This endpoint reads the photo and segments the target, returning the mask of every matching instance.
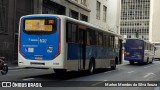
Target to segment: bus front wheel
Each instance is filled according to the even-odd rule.
[[[94,74],[95,70],[95,60],[93,59],[91,59],[89,63],[89,67],[88,70],[89,74]]]

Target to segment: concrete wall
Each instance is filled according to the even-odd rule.
[[[98,26],[105,28],[106,30],[110,30],[118,33],[120,29],[120,12],[121,14],[120,10],[121,12],[120,2],[121,0],[88,0],[89,4],[89,6],[88,4],[90,11],[91,9],[90,16],[90,23],[91,23]],[[100,7],[101,9],[100,14],[101,12],[100,16],[100,20],[96,19],[96,2],[98,1],[101,3],[101,7]],[[107,14],[106,18],[107,18],[106,22],[103,21],[103,6],[104,4],[107,8]]]
[[[152,3],[153,7],[153,10],[152,8],[153,12],[152,17],[152,23],[151,21],[152,25],[151,30],[152,32],[150,38],[152,43],[153,42],[160,42],[160,10],[159,6],[160,0],[151,0],[153,4]]]
[[[107,1],[106,0],[88,0],[89,4],[89,9],[91,10],[90,14],[90,18],[89,22],[100,27],[102,27],[106,29],[107,30],[108,30],[108,26],[106,21],[105,23],[103,20],[103,6],[104,4],[107,8]],[[96,19],[96,5],[97,1],[99,1],[101,4],[100,11],[101,9],[100,14],[100,20]],[[108,8],[107,9],[108,11]],[[107,13],[108,13],[108,12],[107,11]]]
[[[79,13],[79,20],[80,18],[80,14],[84,14],[84,15],[88,16],[89,19],[89,14],[90,10],[86,7],[88,6],[84,6],[80,4],[80,0],[77,2],[76,2],[73,0],[50,0],[52,1],[65,7],[66,7],[66,16],[69,16],[70,14],[70,10],[73,10]]]
[[[108,9],[107,14],[107,23],[109,26],[109,28],[115,32],[119,33],[120,29],[120,18],[121,10],[120,1],[122,0],[107,0],[107,5]]]

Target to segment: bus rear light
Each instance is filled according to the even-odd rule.
[[[124,56],[126,56],[126,52],[124,52]]]
[[[124,52],[124,56],[129,56],[130,54],[130,52]]]
[[[58,54],[53,57],[54,58],[55,58],[60,55]]]
[[[126,55],[130,55],[130,53],[128,52],[126,52]]]

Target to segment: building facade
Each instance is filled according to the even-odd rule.
[[[152,41],[154,43],[160,43],[160,34],[159,36],[160,28],[159,22],[160,20],[160,7],[159,9],[160,5],[159,7],[160,0],[151,0],[151,23],[150,27],[151,31],[150,33],[151,33],[150,37],[150,41]]]
[[[20,17],[24,15],[35,14],[52,14],[65,15],[73,18],[91,23],[107,30],[109,30],[117,32],[117,31],[119,27],[119,22],[118,17],[119,19],[119,14],[116,12],[120,11],[120,6],[119,8],[120,3],[117,3],[121,0],[0,0],[0,46],[1,44],[0,51],[0,56],[5,56],[7,59],[7,63],[17,63],[18,58],[18,35],[19,21]]]
[[[106,28],[104,29],[108,30],[107,23],[107,1],[105,0],[88,0],[89,4],[89,6],[88,6],[91,11],[90,14],[90,23],[91,23],[98,26],[102,28]]]
[[[52,14],[65,15],[73,18],[76,19],[88,22],[90,10],[88,8],[88,4],[87,0],[42,0],[41,4],[39,5],[42,6],[41,13],[44,14]]]
[[[121,25],[120,34],[124,36],[124,38],[140,38],[145,40],[149,40],[150,23],[150,18],[151,10],[150,8],[151,4],[150,0],[121,0]]]
[[[121,9],[121,2],[120,4],[121,0],[107,0],[107,9],[108,7],[107,12],[107,23],[109,30],[111,30],[119,34],[120,32],[119,33],[120,29],[120,23]]]
[[[17,62],[18,50],[18,30],[19,20],[21,16],[34,13],[34,6],[38,7],[35,5],[34,4],[36,0],[0,0],[0,46],[1,44],[0,51],[0,56],[2,56],[6,57],[6,60],[8,64]]]

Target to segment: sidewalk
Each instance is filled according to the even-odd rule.
[[[7,64],[8,66],[8,70],[14,70],[19,69],[23,69],[23,67],[18,67],[18,65],[16,64]]]
[[[8,70],[12,70],[23,69],[23,67],[14,66],[10,66],[9,68],[8,66]]]

